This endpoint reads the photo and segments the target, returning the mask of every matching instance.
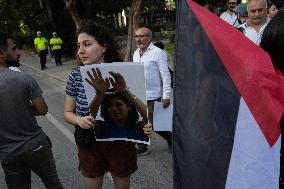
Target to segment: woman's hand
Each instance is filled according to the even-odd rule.
[[[144,124],[143,130],[145,135],[146,134],[149,138],[150,136],[153,132],[152,125],[153,124],[149,123],[145,125]]]
[[[78,126],[82,128],[83,129],[87,129],[94,128],[95,126],[95,121],[94,116],[93,118],[90,114],[89,116],[79,117],[78,118],[76,122]]]
[[[87,70],[88,77],[89,75],[90,81],[87,77],[85,80],[92,86],[93,86],[98,94],[104,94],[108,90],[110,86],[110,82],[108,78],[107,78],[104,80],[100,71],[98,68],[92,68],[93,75],[88,71]]]
[[[128,88],[127,87],[127,86],[123,76],[121,74],[112,72],[109,72],[109,74],[114,78],[109,78],[110,81],[113,87],[116,91],[123,91]]]

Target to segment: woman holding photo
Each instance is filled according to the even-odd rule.
[[[114,183],[116,189],[124,189],[129,187],[130,178],[130,174],[136,170],[135,164],[131,165],[128,171],[120,172],[119,167],[112,167],[105,163],[106,159],[102,159],[101,156],[97,156],[97,151],[101,142],[97,142],[94,134],[95,118],[90,115],[89,107],[83,84],[82,76],[80,72],[80,68],[78,67],[71,72],[67,81],[65,102],[64,107],[64,117],[67,122],[75,126],[75,131],[74,135],[78,151],[79,163],[79,170],[84,178],[85,188],[88,189],[102,189],[103,176],[106,171],[111,171]],[[103,25],[90,21],[84,21],[80,29],[77,33],[77,55],[80,66],[105,63],[120,62],[121,60],[119,53],[119,48],[113,37],[107,29]],[[122,165],[128,165],[127,163]]]
[[[125,134],[134,134],[139,135],[143,138],[149,138],[145,135],[151,134],[152,128],[151,124],[142,125],[147,123],[147,110],[146,105],[133,94],[127,87],[123,76],[117,73],[110,72],[111,78],[104,79],[101,74],[100,70],[98,68],[92,69],[93,75],[88,72],[90,80],[86,79],[89,84],[93,86],[96,91],[96,95],[90,105],[91,115],[95,118],[97,114],[100,106],[101,108],[101,114],[105,121],[97,120],[95,122],[95,132],[98,137],[101,135],[112,135],[111,132],[115,132]],[[129,188],[131,174],[137,170],[137,161],[135,143],[132,141],[127,141],[116,138],[115,141],[109,141],[97,142],[91,147],[93,148],[92,155],[95,155],[94,159],[98,161],[96,170],[97,174],[100,174],[102,180],[104,174],[109,171],[114,179],[115,188]],[[143,121],[138,121],[140,113]],[[111,82],[113,88],[109,90]]]

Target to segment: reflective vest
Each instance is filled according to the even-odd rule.
[[[52,51],[53,50],[57,50],[61,49],[62,42],[61,38],[57,37],[54,37],[50,39],[50,43]]]
[[[37,50],[45,50],[46,48],[46,43],[48,43],[48,41],[43,37],[38,38],[40,37],[36,37],[34,40],[34,45],[35,45]]]

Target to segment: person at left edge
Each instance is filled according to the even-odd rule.
[[[0,159],[5,175],[5,179],[8,189],[31,189],[31,170],[39,176],[47,189],[62,189],[63,187],[58,177],[54,158],[52,153],[50,140],[38,124],[35,116],[46,115],[48,108],[42,95],[42,91],[35,79],[25,73],[12,71],[8,67],[17,65],[20,57],[20,53],[15,43],[10,35],[5,33],[0,33],[0,105]]]
[[[48,42],[45,38],[41,36],[41,32],[39,31],[36,32],[37,36],[34,40],[35,49],[38,54],[39,58],[40,58],[41,70],[47,69],[46,64],[46,60],[48,52]]]
[[[53,53],[55,60],[56,65],[59,66],[57,65],[62,65],[61,58],[61,49],[62,41],[60,37],[58,37],[56,32],[53,32],[53,36],[50,40],[50,43],[51,49]]]

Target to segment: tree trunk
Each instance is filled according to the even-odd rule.
[[[42,0],[39,0],[39,4],[41,9],[43,9],[43,7]]]
[[[140,14],[141,4],[142,4],[142,0],[133,0],[132,3],[128,16],[128,38],[126,55],[125,56],[124,61],[131,61],[132,57],[133,50],[135,45],[134,37],[134,33],[137,28],[139,27],[139,22],[138,22]]]
[[[71,17],[74,22],[76,29],[77,32],[80,29],[81,25],[81,20],[77,11],[76,4],[76,0],[64,0],[66,7],[66,8],[69,13]]]
[[[133,31],[135,31],[139,26],[140,11],[141,9],[142,0],[136,0],[135,7],[134,7],[133,22]]]
[[[45,3],[48,14],[49,21],[51,25],[53,30],[55,29],[55,24],[53,16],[53,12],[51,7],[51,3],[50,0],[45,0]]]

